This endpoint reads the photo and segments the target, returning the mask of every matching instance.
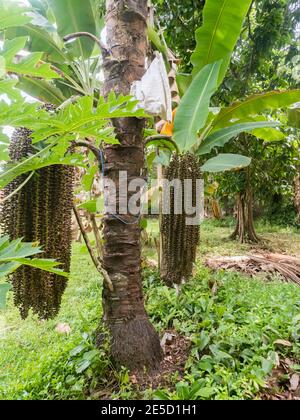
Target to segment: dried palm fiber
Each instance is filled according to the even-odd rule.
[[[36,257],[55,259],[63,264],[59,267],[68,272],[70,267],[71,241],[71,223],[73,196],[73,185],[74,171],[71,167],[60,165],[53,165],[39,170],[20,191],[2,204],[1,213],[1,230],[13,239],[22,237],[25,242],[38,242],[43,248],[43,252]],[[14,294],[14,303],[19,308],[22,319],[27,317],[30,309],[42,319],[47,319],[55,317],[59,310],[63,293],[66,287],[66,278],[30,267],[22,266],[10,276]],[[13,134],[9,148],[9,154],[12,162],[17,162],[34,152],[31,139],[31,132],[24,128],[18,128]],[[29,174],[20,176],[9,184],[4,190],[4,196],[8,196],[13,191],[22,184]]]
[[[196,182],[201,176],[199,163],[194,155],[187,153],[182,155],[174,154],[169,165],[165,171],[164,178],[170,182],[176,179],[181,181],[182,193],[179,197],[182,201],[182,210],[181,214],[175,214],[176,205],[175,200],[174,188],[170,188],[170,213],[162,215],[162,263],[161,276],[167,285],[179,284],[191,276],[196,256],[196,250],[199,242],[200,230],[199,225],[188,225],[186,219],[194,215],[187,215],[185,211],[184,199],[185,195],[185,187],[184,180],[192,180],[192,204],[196,207],[197,199],[197,186]]]
[[[262,273],[267,278],[272,280],[276,274],[285,281],[295,283],[300,286],[300,259],[289,255],[273,253],[262,253],[260,254],[256,254],[237,256],[229,256],[209,258],[205,261],[205,265],[214,270],[222,269],[227,270],[240,271],[248,275],[255,277]]]

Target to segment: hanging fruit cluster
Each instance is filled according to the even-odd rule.
[[[38,242],[42,247],[44,252],[38,255],[42,258],[56,259],[61,264],[60,268],[68,272],[70,267],[71,243],[71,222],[73,198],[73,185],[74,171],[72,167],[60,165],[55,165],[39,169],[30,180],[14,195],[3,203],[1,207],[1,228],[2,232],[9,235],[11,239],[23,238],[25,242]],[[59,310],[63,293],[66,287],[66,278],[58,275],[30,267],[22,266],[9,277],[13,287],[15,305],[19,308],[23,320],[27,317],[30,309],[42,319],[47,319],[55,317]],[[9,148],[11,162],[17,162],[33,153],[33,149],[30,131],[24,128],[15,129]],[[24,182],[28,174],[19,176],[4,189],[4,197],[12,193]]]
[[[170,191],[170,201],[169,199],[170,210],[169,214],[162,214],[162,251],[163,255],[162,272],[162,277],[167,285],[179,284],[186,280],[191,276],[196,256],[196,251],[199,240],[200,230],[199,225],[191,225],[187,224],[187,218],[194,216],[192,215],[187,215],[185,211],[184,197],[185,197],[187,185],[184,184],[184,180],[192,180],[192,205],[196,207],[197,199],[197,186],[196,181],[201,178],[199,163],[194,155],[188,153],[181,155],[174,155],[164,174],[164,178],[170,182],[177,179],[181,181],[182,191],[179,198],[181,200],[182,210],[181,214],[176,214],[176,207],[179,203],[173,188]]]

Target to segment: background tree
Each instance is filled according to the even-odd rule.
[[[195,33],[196,29],[201,27],[203,19],[202,17],[202,13],[205,2],[205,0],[192,0],[188,1],[172,0],[152,0],[153,5],[157,22],[164,35],[166,43],[180,60],[180,70],[184,73],[190,73],[192,69],[192,65],[190,61],[190,57],[196,46]]]

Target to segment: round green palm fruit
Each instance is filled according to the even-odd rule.
[[[185,195],[185,187],[184,180],[192,180],[192,203],[194,207],[198,201],[196,196],[197,192],[196,181],[201,178],[200,166],[196,157],[189,153],[181,155],[174,154],[170,163],[165,171],[164,178],[170,182],[176,179],[181,180],[182,190],[181,198],[182,202],[182,210],[181,214],[176,214],[176,196],[172,187],[170,191],[170,213],[162,215],[162,237],[163,269],[161,275],[166,284],[170,286],[181,283],[186,280],[191,276],[196,257],[196,252],[199,241],[200,233],[200,229],[199,225],[191,225],[187,224],[187,219],[193,215],[187,215],[185,211],[184,199]]]
[[[4,202],[1,207],[1,229],[4,234],[8,234],[11,240],[23,237],[23,241],[37,243],[42,246],[43,252],[36,257],[54,259],[61,263],[62,270],[69,272],[71,251],[71,224],[73,196],[74,169],[68,166],[60,165],[52,165],[38,170],[20,191]],[[67,284],[66,278],[58,275],[30,267],[22,266],[9,277],[13,287],[15,305],[19,308],[21,316],[24,320],[28,316],[30,309],[42,319],[49,319],[56,316],[60,308],[62,296]],[[31,139],[31,132],[24,128],[17,128],[13,134],[9,148],[10,160],[15,163],[25,158],[34,151]],[[4,190],[4,197],[9,195],[21,185],[29,174],[25,174],[20,176],[10,183]]]

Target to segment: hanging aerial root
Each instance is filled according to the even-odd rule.
[[[61,263],[61,268],[68,273],[70,267],[71,245],[71,223],[73,196],[74,169],[70,167],[61,165],[55,165],[38,170],[19,191],[1,204],[1,229],[4,234],[8,234],[11,239],[22,238],[27,242],[38,242],[42,247],[44,252],[36,257],[54,259]],[[28,315],[30,309],[42,319],[47,319],[55,317],[59,310],[63,293],[66,287],[66,278],[34,268],[22,266],[9,277],[13,287],[15,305],[19,308],[21,316],[25,319]],[[17,162],[34,152],[31,139],[31,132],[24,128],[18,128],[14,133],[10,143],[9,152],[11,161]],[[7,197],[23,183],[29,175],[25,174],[20,176],[4,188],[4,197]]]
[[[195,156],[189,153],[181,155],[175,154],[165,172],[165,178],[170,182],[176,180],[180,181],[182,189],[182,193],[178,196],[172,187],[170,190],[170,213],[162,215],[162,238],[163,266],[162,277],[167,285],[179,284],[186,280],[191,276],[196,257],[196,251],[199,240],[200,230],[199,225],[189,225],[186,220],[194,215],[187,214],[184,201],[186,185],[183,180],[192,180],[192,186],[191,196],[193,208],[197,202],[197,181],[201,176],[199,163]],[[178,200],[181,200],[182,210],[180,214],[176,214],[179,205]],[[164,191],[164,195],[169,192]]]

